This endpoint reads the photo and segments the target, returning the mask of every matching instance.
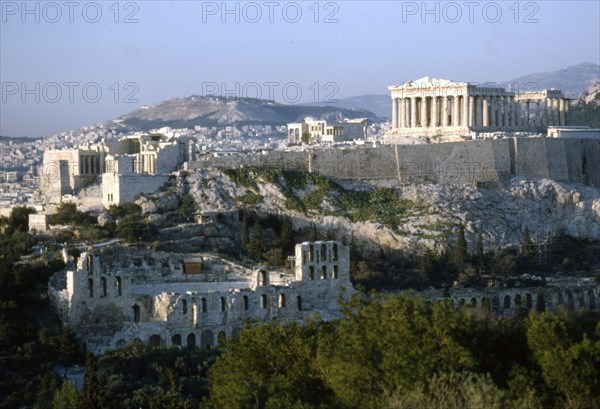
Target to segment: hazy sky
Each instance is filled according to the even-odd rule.
[[[303,102],[368,94],[388,94],[387,86],[428,75],[462,81],[478,82],[507,80],[527,74],[555,70],[584,62],[598,63],[600,59],[600,1],[459,1],[455,2],[357,1],[281,1],[233,2],[172,1],[97,2],[79,1],[29,2],[1,0],[0,43],[0,77],[2,85],[0,112],[0,135],[23,136],[46,135],[117,117],[138,107],[168,98],[207,93],[268,98],[281,102]]]

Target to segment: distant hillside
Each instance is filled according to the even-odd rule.
[[[585,90],[600,79],[600,65],[591,63],[583,63],[555,71],[530,74],[500,84],[506,87],[510,84],[517,84],[520,89],[531,83],[536,84],[538,89],[556,88],[561,90],[570,97],[577,98]]]
[[[316,106],[329,106],[349,109],[356,108],[364,109],[374,113],[378,118],[390,118],[392,109],[391,98],[389,94],[368,94],[340,99],[334,103],[314,103],[309,105]]]
[[[253,99],[238,99],[219,97],[192,96],[190,97],[169,99],[149,106],[140,108],[118,118],[115,122],[136,130],[147,130],[167,126],[177,128],[199,126],[255,125],[283,125],[289,122],[302,121],[304,117],[311,116],[329,121],[338,121],[344,118],[355,118],[364,117],[376,120],[375,114],[363,109],[349,109],[338,107],[326,107],[295,105],[286,105],[270,101]]]

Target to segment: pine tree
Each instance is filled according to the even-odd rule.
[[[485,256],[483,242],[483,238],[481,233],[480,232],[478,236],[477,249],[477,266],[481,269],[483,269],[485,265]]]
[[[96,374],[96,363],[92,354],[88,353],[86,357],[86,369],[84,377],[84,382],[82,390],[81,409],[100,409],[105,407],[99,392],[98,385],[98,380]]]
[[[245,210],[243,216],[242,237],[242,248],[247,251],[250,242],[249,233],[248,222],[247,217],[247,213]]]
[[[266,248],[263,235],[262,234],[262,230],[261,225],[259,221],[257,221],[254,227],[254,231],[251,239],[248,245],[248,253],[253,257],[257,259],[262,259]]]
[[[528,262],[532,262],[533,250],[533,242],[531,238],[530,233],[527,227],[526,226],[523,235],[522,253]]]
[[[453,254],[453,261],[454,265],[458,268],[462,268],[466,264],[467,260],[467,242],[465,236],[464,227],[461,222],[458,227],[456,235],[456,241]]]
[[[294,244],[294,235],[293,226],[291,218],[287,217],[283,220],[281,231],[281,236],[282,250],[285,252],[292,251]]]

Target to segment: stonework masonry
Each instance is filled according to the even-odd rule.
[[[386,145],[370,148],[307,149],[302,151],[272,151],[261,154],[242,155],[221,157],[209,157],[187,163],[187,168],[191,170],[209,167],[224,168],[235,168],[251,166],[292,170],[319,174],[328,178],[346,180],[398,180],[399,184],[418,183],[448,183],[467,184],[475,182],[508,183],[512,177],[519,176],[533,179],[546,178],[569,183],[581,183],[600,188],[600,140],[571,138],[507,138],[498,140],[480,140],[434,144],[402,145]]]
[[[162,253],[132,253],[128,251],[101,251],[97,249],[85,252],[64,270],[55,274],[50,280],[49,291],[51,302],[64,323],[70,326],[86,344],[89,352],[101,353],[131,342],[136,339],[155,345],[180,346],[211,348],[241,329],[248,319],[260,322],[281,321],[302,321],[309,317],[327,320],[340,317],[338,299],[341,293],[348,295],[353,291],[349,274],[349,248],[336,241],[319,241],[296,244],[293,273],[269,272],[265,267],[249,270],[237,265],[205,256],[200,258]]]

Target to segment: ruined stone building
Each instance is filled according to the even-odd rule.
[[[338,299],[344,288],[348,294],[353,291],[349,274],[349,248],[336,241],[319,241],[296,244],[293,273],[271,272],[264,268],[253,270],[209,256],[188,256],[160,253],[132,253],[120,247],[96,248],[83,253],[64,270],[55,274],[50,280],[49,293],[52,304],[65,324],[71,327],[86,344],[89,352],[100,353],[131,342],[136,339],[155,345],[180,346],[211,348],[241,329],[248,320],[259,322],[282,321],[301,321],[312,316],[327,320],[341,316]]]
[[[328,143],[357,140],[365,139],[367,134],[367,118],[347,119],[340,122],[332,123],[328,123],[324,120],[317,120],[307,116],[303,122],[293,123],[287,123],[288,135],[288,145],[299,145],[304,142],[309,144],[326,142]],[[303,136],[306,136],[304,141]]]
[[[456,140],[482,132],[538,131],[545,126],[566,126],[569,106],[569,101],[560,91],[555,89],[523,92],[519,94],[498,86],[487,86],[427,77],[387,87],[391,91],[392,104],[392,129],[401,135],[421,137],[436,137],[442,140]]]
[[[164,184],[169,174],[189,158],[190,142],[188,138],[179,138],[170,133],[150,132],[152,133],[138,133],[118,139],[105,139],[99,144],[91,146],[82,146],[74,149],[48,150],[44,152],[43,164],[40,181],[40,188],[44,196],[51,200],[59,200],[61,196],[75,193],[81,188],[97,182],[102,183],[102,203],[106,206],[133,201],[137,195],[154,192]]]

